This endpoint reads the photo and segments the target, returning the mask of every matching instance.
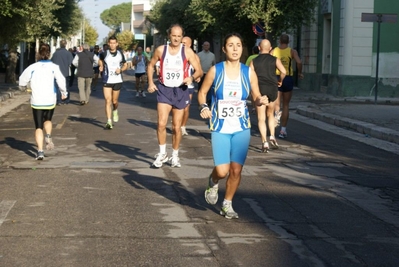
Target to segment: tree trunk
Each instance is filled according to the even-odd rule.
[[[16,72],[18,57],[17,53],[13,48],[9,53],[8,63],[6,69],[6,83],[15,84],[16,84]]]

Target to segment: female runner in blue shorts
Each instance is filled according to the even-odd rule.
[[[241,172],[247,156],[250,139],[250,119],[246,101],[251,93],[253,100],[256,105],[268,105],[268,100],[267,96],[261,96],[258,85],[257,77],[254,71],[240,62],[243,48],[241,35],[234,33],[226,35],[224,43],[223,50],[226,56],[226,60],[215,65],[208,72],[198,94],[198,99],[200,106],[200,114],[202,118],[210,120],[211,139],[214,162],[215,166],[209,178],[209,182],[208,187],[205,192],[205,198],[208,203],[213,205],[217,203],[218,197],[218,181],[227,177],[226,186],[226,191],[220,214],[229,219],[238,217],[232,206],[232,201],[241,179]],[[211,106],[206,105],[206,96],[209,90],[211,90]]]

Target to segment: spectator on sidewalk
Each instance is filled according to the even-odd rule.
[[[65,40],[61,40],[60,43],[60,48],[57,49],[54,53],[51,59],[51,61],[59,66],[62,74],[64,75],[66,82],[66,89],[69,84],[70,70],[70,68],[72,64],[73,58],[72,54],[66,49],[67,41]],[[61,100],[61,95],[59,91],[57,91],[57,104],[68,104],[70,98],[68,89],[67,88],[68,96],[65,100]]]
[[[198,56],[200,60],[201,67],[203,72],[203,76],[202,76],[200,81],[198,84],[199,88],[201,88],[203,82],[208,71],[212,66],[216,64],[215,57],[215,56],[210,50],[210,43],[206,41],[205,41],[202,46],[202,51],[198,53]],[[211,98],[210,93],[207,97],[207,103],[209,104]]]
[[[72,87],[74,82],[75,77],[76,67],[72,64],[71,63],[70,70],[69,87]],[[69,51],[72,55],[72,56],[74,59],[77,53],[78,53],[77,48],[75,45],[72,49],[69,49]]]
[[[93,68],[94,74],[92,82],[92,90],[95,91],[96,91],[96,87],[98,82],[99,74],[99,66],[94,64]],[[99,46],[95,44],[93,52],[98,58],[100,57]]]
[[[54,89],[54,83],[56,82],[61,93],[61,99],[66,99],[68,94],[66,87],[65,77],[60,70],[59,66],[50,61],[50,47],[46,44],[42,44],[39,49],[38,62],[35,63],[26,68],[19,78],[19,86],[27,86],[29,82],[32,91],[31,96],[31,104],[34,122],[35,122],[35,138],[38,149],[36,160],[44,160],[44,154],[43,145],[45,140],[47,150],[55,149],[52,140],[52,119],[56,104],[57,94]],[[46,133],[44,137],[43,128]]]
[[[73,66],[77,67],[78,87],[79,91],[80,103],[82,105],[88,104],[91,92],[91,85],[94,72],[93,67],[97,66],[99,59],[94,53],[89,51],[90,47],[88,44],[83,44],[83,51],[78,53],[75,57],[73,61]]]

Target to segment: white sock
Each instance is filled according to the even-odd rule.
[[[172,156],[176,156],[177,158],[179,151],[180,150],[174,150],[173,148]]]
[[[160,150],[160,154],[166,154],[166,144],[162,145],[159,145]]]
[[[212,187],[214,188],[218,188],[218,183],[215,183],[212,178],[212,177],[211,175],[210,182]]]
[[[281,131],[286,132],[286,127],[281,127]]]
[[[112,122],[112,120],[110,119],[108,119],[108,122]]]
[[[222,206],[231,205],[232,203],[232,201],[231,200],[227,200],[225,198],[222,204]]]

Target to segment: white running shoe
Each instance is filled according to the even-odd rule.
[[[233,208],[231,202],[230,204],[226,204],[222,206],[220,213],[220,215],[221,215],[228,219],[233,219],[231,218],[237,219],[239,218],[238,214],[235,212]]]
[[[186,130],[186,127],[184,126],[182,126],[181,129],[182,136],[188,136],[188,134]]]
[[[217,203],[218,199],[218,187],[213,187],[211,181],[212,177],[210,174],[208,182],[208,186],[204,193],[205,199],[208,204],[214,205]]]
[[[52,138],[50,134],[46,134],[45,137],[46,149],[48,150],[52,150],[54,149],[54,145],[52,141]]]
[[[143,90],[142,95],[142,97],[145,98],[146,96],[145,92]]]
[[[279,148],[279,146],[274,136],[270,136],[270,143],[272,148],[277,149]]]
[[[172,167],[176,167],[180,168],[181,167],[180,160],[178,156],[173,156],[168,160],[170,160],[171,166]]]
[[[153,167],[154,165],[157,169],[158,168],[162,167],[163,163],[167,162],[168,160],[167,153],[163,154],[159,153],[155,155],[156,158],[154,162],[153,163]]]
[[[279,134],[279,138],[282,138],[283,139],[287,138],[287,132],[282,130],[281,130]]]
[[[119,111],[115,110],[113,112],[113,120],[114,122],[118,122],[119,120],[118,112]]]
[[[136,97],[139,97],[140,95],[140,93],[138,91],[136,94]]]

